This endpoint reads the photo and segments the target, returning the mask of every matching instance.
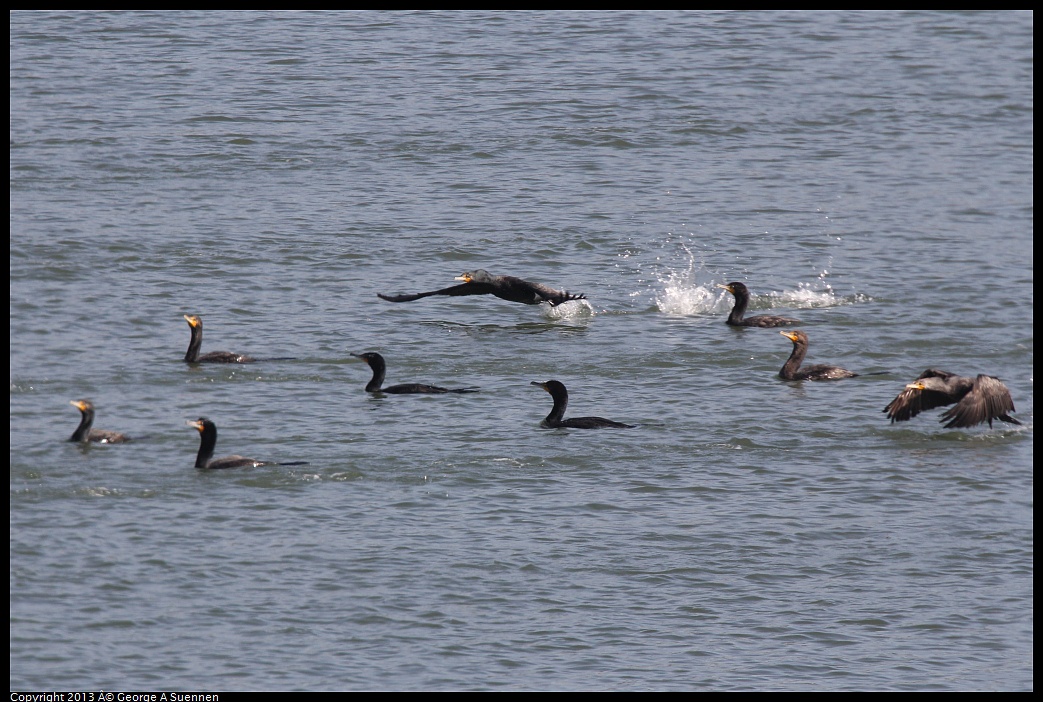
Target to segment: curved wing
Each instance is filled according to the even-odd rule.
[[[955,401],[949,394],[939,391],[906,387],[883,410],[893,423],[897,421],[907,421],[924,411],[951,404]],[[929,378],[937,378],[944,381],[956,377],[954,374],[934,369],[927,369],[918,376],[917,380],[923,380]]]
[[[996,377],[979,374],[974,381],[972,388],[957,404],[942,415],[941,421],[948,421],[944,428],[962,428],[971,427],[987,421],[991,428],[994,419],[1016,424],[1021,424],[1008,415],[1015,410],[1008,388]]]

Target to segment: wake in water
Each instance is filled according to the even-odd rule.
[[[812,283],[799,283],[796,290],[779,292],[769,292],[761,296],[761,303],[769,307],[781,306],[806,309],[840,306],[864,302],[871,300],[869,296],[859,293],[846,296],[837,295],[831,286],[824,279],[830,274],[825,270],[820,273],[816,282]]]

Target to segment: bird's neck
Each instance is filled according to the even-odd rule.
[[[195,468],[206,468],[213,455],[215,449],[217,436],[216,428],[205,428],[201,434],[201,441],[195,464]]]
[[[372,378],[365,388],[366,392],[378,392],[380,391],[385,378],[386,368],[383,364],[375,363],[371,365],[373,372]]]
[[[79,425],[70,438],[70,441],[80,442],[88,439],[90,430],[93,422],[94,414],[92,411],[81,412],[81,419]]]
[[[789,358],[780,371],[779,376],[788,380],[792,379],[797,372],[806,354],[807,348],[801,344],[794,344],[793,349]]]
[[[735,297],[735,303],[728,318],[727,323],[731,325],[741,325],[743,318],[749,302],[748,296],[741,295]]]
[[[556,426],[562,422],[567,406],[568,398],[558,395],[553,396],[554,403],[551,411],[544,421],[548,426]]]
[[[199,356],[201,346],[202,336],[201,328],[194,327],[190,327],[191,331],[191,337],[189,346],[184,359],[186,362],[193,363],[197,361]]]

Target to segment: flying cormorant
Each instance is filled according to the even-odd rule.
[[[534,305],[547,301],[552,307],[571,300],[586,299],[584,294],[573,294],[566,291],[557,290],[543,284],[530,282],[513,276],[495,276],[482,269],[471,272],[466,272],[455,279],[465,281],[458,285],[434,291],[413,294],[393,295],[378,294],[379,298],[392,302],[407,302],[435,295],[462,296],[490,294],[508,301]]]
[[[997,377],[980,374],[975,378],[965,377],[934,369],[927,369],[912,383],[908,384],[884,410],[892,422],[909,420],[921,412],[942,406],[956,404],[942,414],[940,421],[945,422],[945,428],[968,428],[987,421],[991,427],[994,419],[1014,424],[1022,424],[1008,414],[1016,411],[1008,389]]]

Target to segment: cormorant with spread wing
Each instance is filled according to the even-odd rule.
[[[956,404],[941,415],[940,422],[947,422],[944,428],[968,428],[987,421],[991,428],[994,419],[1014,424],[1022,424],[1008,415],[1015,410],[1008,388],[996,377],[980,374],[975,378],[963,377],[944,371],[928,368],[912,383],[908,384],[884,410],[892,422],[909,420],[921,412],[942,406]]]
[[[413,294],[393,295],[378,294],[379,298],[392,302],[406,302],[437,295],[456,296],[484,295],[489,294],[508,301],[534,305],[546,301],[553,307],[571,300],[586,299],[584,294],[574,294],[538,283],[529,282],[516,277],[492,275],[481,269],[459,275],[455,280],[463,280],[461,284],[438,290]]]

